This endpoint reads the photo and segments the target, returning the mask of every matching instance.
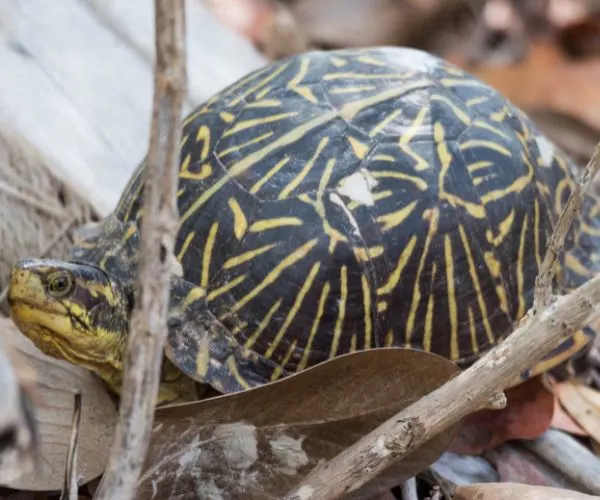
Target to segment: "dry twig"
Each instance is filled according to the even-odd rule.
[[[77,468],[77,451],[78,445],[82,406],[82,395],[80,391],[74,394],[74,407],[72,425],[72,431],[66,463],[64,482],[63,489],[60,500],[76,500],[79,498],[78,493]]]
[[[439,433],[456,424],[467,415],[483,408],[515,380],[516,376],[534,365],[571,334],[600,316],[600,275],[595,277],[570,294],[548,302],[547,309],[537,311],[519,326],[507,339],[487,353],[467,370],[388,420],[333,459],[317,467],[286,496],[286,500],[330,500],[354,491],[393,464],[407,456]],[[570,223],[573,219],[579,205],[575,199],[583,194],[600,167],[599,144],[581,179],[579,188],[574,190],[551,239],[554,245],[562,246]],[[554,259],[550,256],[545,256],[540,273],[551,276]],[[543,279],[538,281],[536,292],[544,294],[546,285]],[[551,245],[549,252],[556,251]]]
[[[145,175],[144,199],[141,243],[135,305],[132,314],[120,410],[120,417],[108,466],[95,498],[100,500],[127,499],[132,497],[148,448],[163,356],[163,347],[167,333],[166,323],[169,300],[170,277],[169,258],[173,250],[177,224],[176,194],[178,183],[179,146],[181,137],[180,122],[187,89],[185,38],[185,13],[183,0],[155,0],[156,57],[154,102],[150,144]]]

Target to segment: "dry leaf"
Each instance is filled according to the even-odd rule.
[[[436,355],[397,348],[384,348],[344,355],[279,381],[246,391],[197,402],[157,409],[147,461],[139,484],[137,499],[174,498],[181,500],[196,498],[245,499],[279,498],[295,485],[321,461],[330,459],[406,406],[439,386],[460,371],[453,363]],[[441,434],[401,463],[389,469],[375,481],[365,486],[355,498],[367,498],[397,484],[425,469],[447,448],[455,433],[456,426],[451,431]]]
[[[540,377],[536,377],[506,391],[507,401],[506,407],[501,410],[485,410],[471,414],[464,422],[460,429],[457,437],[450,449],[456,453],[471,454],[475,455],[491,449],[509,440],[516,439],[533,439],[543,434],[551,425],[554,408],[554,395],[544,387]]]
[[[592,389],[572,381],[568,381],[555,385],[555,391],[562,405],[565,409],[582,428],[596,441],[600,443],[600,393]]]
[[[587,495],[569,490],[538,486],[533,486],[510,483],[491,483],[489,484],[480,484],[465,486],[460,486],[456,489],[454,500],[513,500],[517,499],[522,500],[589,500],[596,499],[599,497]]]
[[[0,394],[2,398],[2,404],[0,408],[0,468],[5,476],[13,478],[31,472],[34,464],[34,458],[37,447],[37,431],[31,410],[31,400],[26,381],[21,379],[16,361],[2,339],[0,339]]]
[[[447,57],[501,92],[515,104],[527,111],[543,109],[571,115],[596,130],[600,130],[600,95],[596,83],[600,77],[600,58],[578,61],[567,60],[557,47],[547,42],[537,41],[531,47],[526,59],[516,65],[505,67],[471,67],[461,60],[462,56],[448,55]]]
[[[35,420],[38,426],[40,459],[38,468],[34,474],[27,474],[18,478],[8,478],[0,470],[0,483],[12,488],[36,491],[60,490],[63,485],[65,466],[71,435],[71,425],[74,403],[74,394],[79,390],[82,394],[81,424],[79,437],[78,462],[79,483],[84,484],[102,473],[107,462],[117,415],[117,411],[112,398],[101,382],[85,369],[44,355],[27,339],[17,331],[10,320],[0,317],[0,335],[7,339],[18,353],[32,368],[36,376],[38,398],[35,409]]]
[[[586,437],[590,435],[563,409],[558,398],[555,398],[553,419],[551,424],[552,428],[558,429],[573,435]]]

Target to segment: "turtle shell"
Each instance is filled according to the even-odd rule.
[[[573,165],[522,113],[495,90],[452,65],[426,53],[406,48],[375,48],[308,53],[271,64],[242,78],[190,114],[184,121],[178,203],[180,222],[175,252],[182,270],[173,287],[173,309],[167,354],[187,374],[228,393],[282,377],[346,352],[388,346],[400,346],[434,352],[465,366],[503,339],[531,306],[535,278],[551,232],[575,182]],[[143,183],[143,164],[133,177],[113,215],[104,224],[100,237],[74,250],[78,259],[93,261],[127,281],[134,278]],[[585,281],[595,270],[597,199],[587,196],[583,209],[583,222],[572,225],[560,263],[558,287],[564,290]],[[577,333],[533,371],[547,369],[583,347],[592,330]]]

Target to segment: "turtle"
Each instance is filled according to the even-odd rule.
[[[361,350],[396,347],[433,352],[465,368],[508,336],[532,305],[535,281],[550,235],[577,181],[578,166],[540,131],[526,113],[489,85],[437,55],[409,47],[377,47],[311,51],[273,62],[251,72],[202,103],[183,119],[177,204],[179,217],[173,260],[162,385],[164,398],[187,397],[180,380],[198,381],[222,393],[237,392],[283,378],[343,354]],[[117,394],[122,381],[124,355],[139,259],[145,164],[142,159],[113,210],[92,230],[83,230],[74,243],[67,260],[26,259],[12,269],[8,298],[14,322],[42,351],[95,371]],[[558,259],[555,289],[563,294],[585,282],[598,271],[599,206],[597,195],[587,194]],[[597,332],[588,325],[519,377],[520,382],[561,364],[586,348]]]

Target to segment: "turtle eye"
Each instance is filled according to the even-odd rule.
[[[60,271],[50,275],[48,278],[48,292],[53,296],[57,298],[61,298],[65,296],[70,293],[73,287],[73,280],[71,274],[67,272]]]

